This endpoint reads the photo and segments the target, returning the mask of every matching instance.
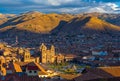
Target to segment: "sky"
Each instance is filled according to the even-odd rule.
[[[30,11],[39,11],[45,13],[69,13],[73,14],[80,13],[89,13],[93,12],[108,13],[120,13],[120,0],[0,0],[0,13],[8,14],[12,13],[13,14],[18,14]]]

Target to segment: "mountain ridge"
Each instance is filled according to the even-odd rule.
[[[86,32],[88,33],[93,32],[97,33],[98,31],[103,32],[111,32],[109,33],[120,31],[120,27],[107,22],[103,20],[102,20],[96,16],[90,15],[85,15],[79,16],[68,14],[58,14],[54,13],[46,14],[39,12],[35,11],[33,12],[29,12],[21,14],[18,16],[12,18],[8,20],[4,23],[3,22],[0,26],[0,31],[3,32],[8,30],[11,29],[24,30],[36,33],[42,33],[40,34],[45,33],[45,34],[49,33],[53,33],[55,32],[55,33],[59,32],[72,33],[70,34],[75,33]],[[56,28],[59,27],[58,29]]]
[[[2,28],[8,27],[11,26],[16,26],[17,29],[21,29],[30,31],[40,33],[47,33],[53,29],[57,26],[58,26],[60,21],[62,20],[65,21],[70,21],[68,20],[72,19],[73,16],[71,15],[65,15],[65,16],[61,14],[52,14],[54,13],[50,14],[44,14],[37,12],[32,12],[28,13],[25,13],[18,16],[9,20],[1,25],[0,26]]]

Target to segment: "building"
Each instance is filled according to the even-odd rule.
[[[12,52],[8,49],[5,49],[3,53],[4,56],[9,56],[11,53]]]
[[[34,62],[39,63],[39,57],[33,58],[35,57],[31,57],[30,51],[26,49],[24,52],[23,57],[24,55],[23,61],[26,62]]]
[[[77,56],[73,54],[69,54],[64,56],[66,57],[64,58],[66,62],[69,62],[74,60]]]
[[[40,50],[41,56],[40,54],[41,59],[41,63],[54,63],[55,61],[55,47],[52,45],[50,49],[46,49],[48,48],[42,43],[41,47],[40,45]]]
[[[46,46],[46,44],[45,46],[43,42],[39,49],[40,51],[41,63],[46,63],[44,64],[49,63],[62,63],[66,61],[66,62],[74,60],[76,57],[76,55],[69,54],[67,55],[61,54],[57,54],[56,56],[55,52],[55,48],[52,44],[50,49],[49,50]]]
[[[56,56],[56,62],[58,63],[62,63],[66,60],[65,59],[64,55],[60,54],[59,54],[57,55]]]
[[[0,56],[0,75],[5,76],[6,74],[6,70],[3,66],[3,65],[5,62],[5,58],[2,56]]]
[[[107,51],[99,50],[92,50],[92,55],[94,55],[103,56],[108,55]]]
[[[32,63],[27,64],[26,67],[26,74],[29,76],[37,76],[38,74],[39,68],[35,65],[36,64],[32,62]]]
[[[15,72],[17,73],[26,74],[28,76],[34,76],[45,77],[49,77],[50,76],[46,70],[38,63],[34,62],[24,63],[26,62],[17,62],[15,63],[14,64]]]
[[[78,77],[74,78],[74,81],[119,81],[120,79],[120,78],[117,77],[120,77],[120,67],[118,66],[114,66],[112,67],[105,67],[91,68],[85,68],[83,72],[83,74]]]
[[[22,48],[20,48],[17,50],[18,54],[22,55],[24,53],[24,49]]]

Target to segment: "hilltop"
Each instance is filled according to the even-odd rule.
[[[109,13],[111,14],[105,13],[99,13],[96,12],[92,13],[86,13],[80,14],[76,14],[77,17],[84,16],[93,16],[103,20],[112,24],[120,26],[120,14],[115,14]]]
[[[10,19],[6,22],[1,25],[0,26],[2,29],[0,30],[4,31],[8,31],[7,30],[12,28],[15,27],[16,27],[16,29],[22,30],[26,30],[31,32],[40,33],[48,33],[53,29],[59,25],[60,21],[66,21],[66,22],[73,18],[73,16],[68,14],[57,14],[53,13],[49,14],[44,14],[39,12],[33,11],[35,12],[30,12],[24,13],[18,16],[11,19]]]

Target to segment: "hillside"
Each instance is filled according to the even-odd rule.
[[[87,16],[89,17],[83,16],[81,17],[79,17],[75,18],[65,25],[63,26],[59,32],[60,34],[64,33],[67,34],[71,33],[72,34],[78,34],[82,33],[86,34],[87,32],[87,34],[96,33],[115,33],[116,31],[116,33],[120,31],[120,27],[118,26],[113,25],[109,23],[97,18],[98,17]]]
[[[8,20],[6,19],[0,19],[0,24],[2,24],[6,22]]]
[[[30,32],[39,33],[59,33],[57,32],[62,33],[70,33],[74,34],[74,33],[78,34],[83,32],[85,33],[86,31],[90,33],[92,32],[92,33],[97,31],[98,33],[98,31],[102,32],[106,32],[109,33],[107,32],[113,33],[113,31],[119,31],[120,29],[119,27],[111,24],[107,22],[106,22],[108,17],[108,19],[111,18],[116,18],[115,15],[111,14],[104,14],[96,13],[80,14],[75,15],[65,14],[58,14],[54,13],[46,14],[35,11],[30,12],[24,13],[9,19],[4,19],[0,20],[0,31],[3,32],[11,29],[22,30],[26,30]],[[6,16],[4,15],[3,15],[1,16]],[[76,29],[75,30],[75,31],[72,30]],[[118,16],[117,14],[116,16]],[[104,20],[101,20],[102,19]]]
[[[5,18],[5,16],[4,15],[0,13],[0,18]]]
[[[93,13],[86,13],[80,14],[76,14],[77,17],[84,16],[92,16],[97,17],[103,20],[112,24],[120,26],[120,14],[115,14],[109,13],[111,14],[105,13],[99,13],[95,12]]]
[[[15,17],[17,15],[13,14],[1,14],[0,12],[0,25],[4,23],[11,18]]]
[[[60,21],[66,21],[66,22],[73,18],[73,17],[72,15],[64,14],[57,14],[53,13],[49,14],[45,14],[35,11],[33,12],[28,12],[20,15],[11,19],[4,23],[5,24],[0,25],[1,29],[1,31],[5,31],[11,28],[15,27],[15,29],[24,30],[31,31],[29,32],[42,33],[48,33],[57,26],[59,25]]]
[[[29,47],[35,46],[39,46],[39,44],[43,43],[43,42],[47,44],[51,44],[55,43],[56,47],[57,45],[60,52],[61,51],[63,53],[69,53],[69,54],[77,52],[76,53],[76,54],[78,53],[80,49],[87,49],[92,46],[104,44],[112,42],[114,43],[115,40],[115,42],[114,46],[118,46],[119,44],[116,45],[116,41],[117,42],[119,43],[120,31],[120,27],[109,23],[105,20],[101,18],[97,17],[98,15],[95,16],[91,15],[80,15],[62,14],[58,14],[54,13],[46,14],[38,12],[34,11],[36,12],[29,12],[21,14],[17,16],[11,18],[5,21],[0,24],[0,40],[4,41],[10,44],[14,44],[16,39],[16,35],[18,37],[19,45],[22,46],[31,46]],[[82,46],[82,48],[78,48],[78,49],[75,48],[76,46],[81,47],[81,42],[86,43],[84,44],[89,44],[89,46]],[[75,41],[74,43],[72,42],[70,41]],[[73,45],[74,44],[74,47]],[[63,46],[65,47],[62,47]]]

